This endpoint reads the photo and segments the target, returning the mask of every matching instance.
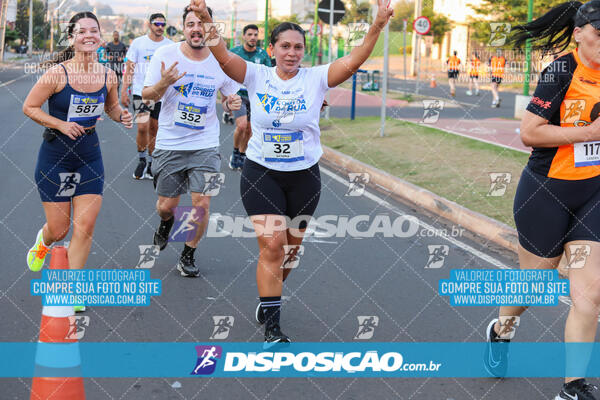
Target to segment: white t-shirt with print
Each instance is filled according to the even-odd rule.
[[[155,148],[166,150],[197,150],[219,146],[220,126],[216,111],[217,89],[225,96],[235,94],[241,86],[231,79],[223,72],[214,56],[210,52],[208,57],[201,61],[195,61],[186,57],[181,50],[182,42],[165,46],[156,51],[150,63],[143,86],[153,86],[161,80],[161,61],[168,69],[173,63],[178,62],[176,67],[180,74],[186,72],[185,76],[169,87],[160,101],[162,102]]]
[[[134,62],[135,66],[132,84],[132,94],[141,96],[144,82],[144,80],[148,65],[156,50],[161,47],[173,43],[171,40],[165,37],[161,41],[157,42],[150,39],[147,34],[133,40],[127,52],[126,56],[127,60]]]
[[[318,162],[323,152],[321,147],[319,121],[321,107],[328,88],[328,72],[330,64],[309,68],[300,68],[296,76],[288,80],[281,80],[276,73],[276,67],[272,67],[246,62],[247,69],[244,84],[247,88],[251,106],[251,125],[252,133],[246,153],[247,158],[270,169],[282,171],[295,171],[309,168]]]

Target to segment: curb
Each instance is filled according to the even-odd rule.
[[[370,175],[369,184],[375,187],[379,186],[390,193],[392,197],[402,202],[425,209],[449,221],[460,225],[466,229],[480,236],[489,240],[507,250],[517,254],[518,238],[516,230],[502,223],[484,215],[468,209],[458,204],[390,174],[323,145],[323,160],[330,167],[338,171],[349,172],[364,172]]]

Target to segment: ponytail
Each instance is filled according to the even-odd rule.
[[[514,28],[515,33],[512,40],[516,47],[522,47],[528,39],[532,39],[532,50],[541,50],[545,53],[557,54],[562,52],[569,46],[573,32],[576,26],[584,26],[576,23],[576,16],[578,11],[583,4],[578,1],[568,1],[553,8],[545,14],[538,18],[526,24],[518,26]]]
[[[42,63],[42,68],[49,68],[53,66],[64,62],[74,57],[74,47],[71,45],[65,49],[55,54],[51,59],[46,61]]]

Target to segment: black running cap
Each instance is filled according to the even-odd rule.
[[[580,7],[577,12],[575,16],[575,26],[581,27],[589,23],[596,29],[600,30],[600,0],[591,0]]]

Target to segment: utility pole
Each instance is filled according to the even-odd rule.
[[[33,51],[33,21],[33,0],[29,0],[29,19],[28,40],[28,55],[31,56]]]
[[[419,51],[418,46],[419,48],[419,39],[420,35],[417,35],[413,30],[411,42],[412,49],[411,62],[411,66],[410,75],[415,77],[416,73],[417,55]],[[418,18],[422,13],[422,0],[415,0],[415,6],[414,19]]]
[[[8,4],[8,0],[0,0],[1,2],[0,16],[0,62],[4,62],[4,56],[5,38],[7,18]]]

